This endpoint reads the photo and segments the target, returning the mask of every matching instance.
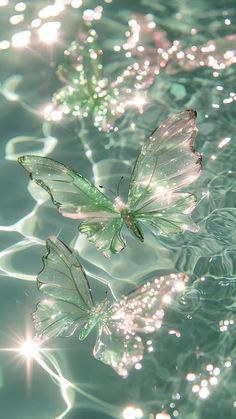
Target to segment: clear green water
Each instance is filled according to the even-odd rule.
[[[60,418],[75,419],[148,418],[167,419],[176,417],[182,419],[228,419],[236,417],[236,386],[235,375],[236,241],[235,218],[236,214],[235,129],[236,102],[234,96],[236,79],[235,64],[216,74],[212,68],[203,67],[188,71],[182,67],[172,75],[163,68],[148,92],[148,102],[142,114],[130,109],[117,123],[118,131],[109,133],[97,132],[89,118],[76,123],[61,121],[55,125],[43,121],[42,110],[50,101],[51,96],[61,85],[54,72],[63,58],[63,51],[76,36],[77,29],[81,24],[83,11],[98,6],[97,1],[85,0],[77,10],[68,4],[60,15],[51,19],[61,23],[59,43],[47,46],[33,38],[27,48],[10,47],[0,51],[1,161],[0,188],[1,192],[0,227],[0,296],[0,417],[4,419],[45,419]],[[27,175],[16,161],[18,155],[34,152],[49,156],[70,166],[93,181],[115,191],[121,175],[128,181],[134,160],[145,138],[165,117],[185,108],[197,109],[199,132],[195,146],[203,155],[203,171],[201,177],[187,189],[202,198],[192,217],[201,227],[198,234],[187,233],[169,238],[155,238],[147,232],[144,246],[129,236],[127,250],[108,261],[82,238],[76,238],[76,222],[62,218],[40,190],[29,183]],[[164,272],[187,272],[191,277],[189,298],[186,306],[173,309],[167,313],[163,327],[151,337],[154,351],[145,354],[141,370],[133,370],[127,380],[122,380],[115,372],[92,357],[95,334],[82,343],[75,338],[53,340],[46,346],[52,349],[42,355],[43,363],[29,362],[16,351],[28,335],[33,335],[31,315],[40,296],[35,285],[35,276],[41,268],[41,258],[45,251],[45,239],[51,234],[58,234],[67,243],[75,246],[90,277],[93,293],[99,300],[107,288],[101,282],[109,280],[115,297],[119,298],[124,293]],[[127,23],[134,13],[145,14],[150,13],[160,29],[166,31],[169,41],[179,40],[185,48],[236,33],[236,9],[234,1],[165,1],[145,0],[124,2],[114,0],[109,4],[101,1],[103,12],[102,18],[94,23],[104,52],[104,67],[111,78],[127,65],[125,55],[112,53],[112,46],[124,43]],[[15,10],[15,0],[0,8],[0,41],[11,39],[12,34],[29,28],[29,24],[49,2],[31,1],[26,2],[25,20],[14,26],[8,21],[11,16],[22,13]],[[125,195],[127,182],[123,181],[122,192]],[[66,389],[63,377],[71,383]],[[127,406],[133,407],[128,415]]]

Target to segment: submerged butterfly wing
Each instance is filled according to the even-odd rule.
[[[195,197],[190,194],[178,192],[180,189],[185,187],[197,179],[200,174],[201,168],[201,157],[199,153],[195,152],[193,145],[197,132],[196,121],[196,112],[192,110],[187,110],[176,114],[165,121],[157,128],[147,140],[144,145],[134,167],[131,178],[128,199],[128,203],[131,211],[134,217],[137,221],[146,221],[158,228],[162,234],[174,233],[188,229],[192,231],[196,231],[197,227],[192,221],[189,215],[195,206]]]
[[[105,195],[86,179],[68,167],[60,163],[48,158],[35,156],[23,156],[19,158],[20,164],[30,173],[30,177],[40,186],[48,192],[54,204],[62,215],[69,218],[81,220],[82,219],[89,220],[81,224],[80,231],[86,234],[89,240],[95,243],[101,249],[113,252],[118,252],[126,245],[120,234],[120,230],[122,226],[122,221],[120,213],[115,208],[114,204]]]
[[[174,294],[183,291],[188,280],[188,275],[181,273],[156,278],[152,283],[147,283],[125,297],[111,306],[111,313],[107,320],[106,324],[101,327],[94,350],[94,356],[106,364],[110,365],[119,374],[126,378],[130,369],[138,362],[142,361],[144,349],[141,338],[136,333],[152,333],[161,328],[166,306],[171,305]]]
[[[37,305],[37,309],[33,315],[34,323],[38,334],[46,337],[59,336],[69,336],[73,334],[77,328],[82,327],[88,319],[89,313],[93,307],[93,302],[91,292],[87,278],[83,269],[75,254],[58,239],[55,237],[51,237],[46,241],[47,253],[43,258],[43,268],[37,278],[37,284],[40,291],[45,294],[47,298],[43,300]]]

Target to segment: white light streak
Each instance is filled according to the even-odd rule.
[[[225,145],[230,144],[228,143],[232,140],[231,139],[230,137],[225,137],[227,138],[222,139],[218,145],[218,149],[219,147],[220,149],[224,147]]]

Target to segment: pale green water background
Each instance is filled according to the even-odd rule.
[[[228,1],[143,0],[103,2],[84,0],[82,6],[76,9],[68,5],[62,13],[53,19],[61,22],[60,41],[49,48],[33,39],[27,48],[10,48],[0,51],[1,123],[0,232],[0,419],[51,419],[55,418],[82,419],[141,418],[156,419],[232,419],[236,417],[236,328],[235,324],[236,296],[236,188],[235,165],[236,160],[235,131],[236,101],[224,100],[233,97],[236,87],[235,63],[214,77],[212,68],[202,68],[189,72],[182,70],[171,76],[164,69],[157,77],[149,92],[148,105],[142,115],[134,111],[127,112],[118,122],[118,131],[107,134],[98,132],[89,118],[77,123],[61,122],[53,125],[44,122],[41,111],[50,100],[53,92],[61,86],[55,74],[56,68],[63,58],[63,51],[75,37],[84,10],[99,5],[103,6],[103,17],[94,24],[105,52],[104,59],[108,74],[115,74],[117,69],[127,64],[125,58],[111,52],[111,46],[124,42],[127,23],[134,13],[151,14],[161,30],[165,30],[170,41],[178,39],[187,47],[236,33],[236,6],[234,0]],[[27,175],[16,161],[18,155],[32,153],[46,155],[69,165],[90,179],[115,191],[121,174],[128,180],[133,162],[146,136],[166,117],[177,111],[190,107],[197,110],[199,132],[195,146],[203,155],[203,171],[201,177],[188,190],[197,194],[199,199],[207,193],[194,212],[193,217],[201,228],[198,234],[187,233],[169,238],[155,238],[146,232],[145,244],[139,244],[129,236],[127,250],[108,261],[82,238],[76,239],[76,223],[60,216],[42,191],[30,184]],[[113,370],[91,357],[96,334],[81,343],[75,338],[54,340],[47,345],[53,349],[43,355],[44,364],[40,365],[35,361],[28,370],[25,359],[11,350],[20,346],[27,333],[33,334],[31,315],[39,298],[35,283],[35,276],[42,267],[41,258],[45,251],[44,243],[49,234],[58,234],[67,243],[76,245],[89,276],[95,298],[102,298],[106,289],[101,281],[109,281],[116,298],[161,272],[187,271],[191,277],[189,296],[186,306],[178,305],[166,313],[164,326],[152,337],[154,352],[145,354],[141,369],[132,371],[127,380],[121,379]],[[44,1],[27,1],[24,21],[14,26],[9,22],[10,15],[21,14],[14,9],[16,1],[10,1],[8,5],[0,6],[0,41],[10,40],[12,34],[26,29],[41,9],[51,3]],[[127,416],[127,406],[133,406],[133,415]],[[224,147],[218,146],[225,137],[230,139]],[[66,388],[62,377],[70,381],[71,386]],[[123,182],[121,190],[125,194],[127,182]]]

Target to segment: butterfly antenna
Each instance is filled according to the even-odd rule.
[[[202,201],[209,198],[209,192],[207,191],[208,192],[204,192],[203,191],[202,196],[197,202],[195,208],[197,208]]]
[[[108,283],[106,286],[106,288],[105,292],[106,296],[108,295],[109,287]]]
[[[108,189],[101,185],[98,186],[98,187],[105,190],[109,192],[115,197],[115,194],[112,190]]]
[[[124,178],[124,176],[121,176],[121,177],[118,183],[117,188],[117,196],[119,196],[119,192],[121,183]]]

